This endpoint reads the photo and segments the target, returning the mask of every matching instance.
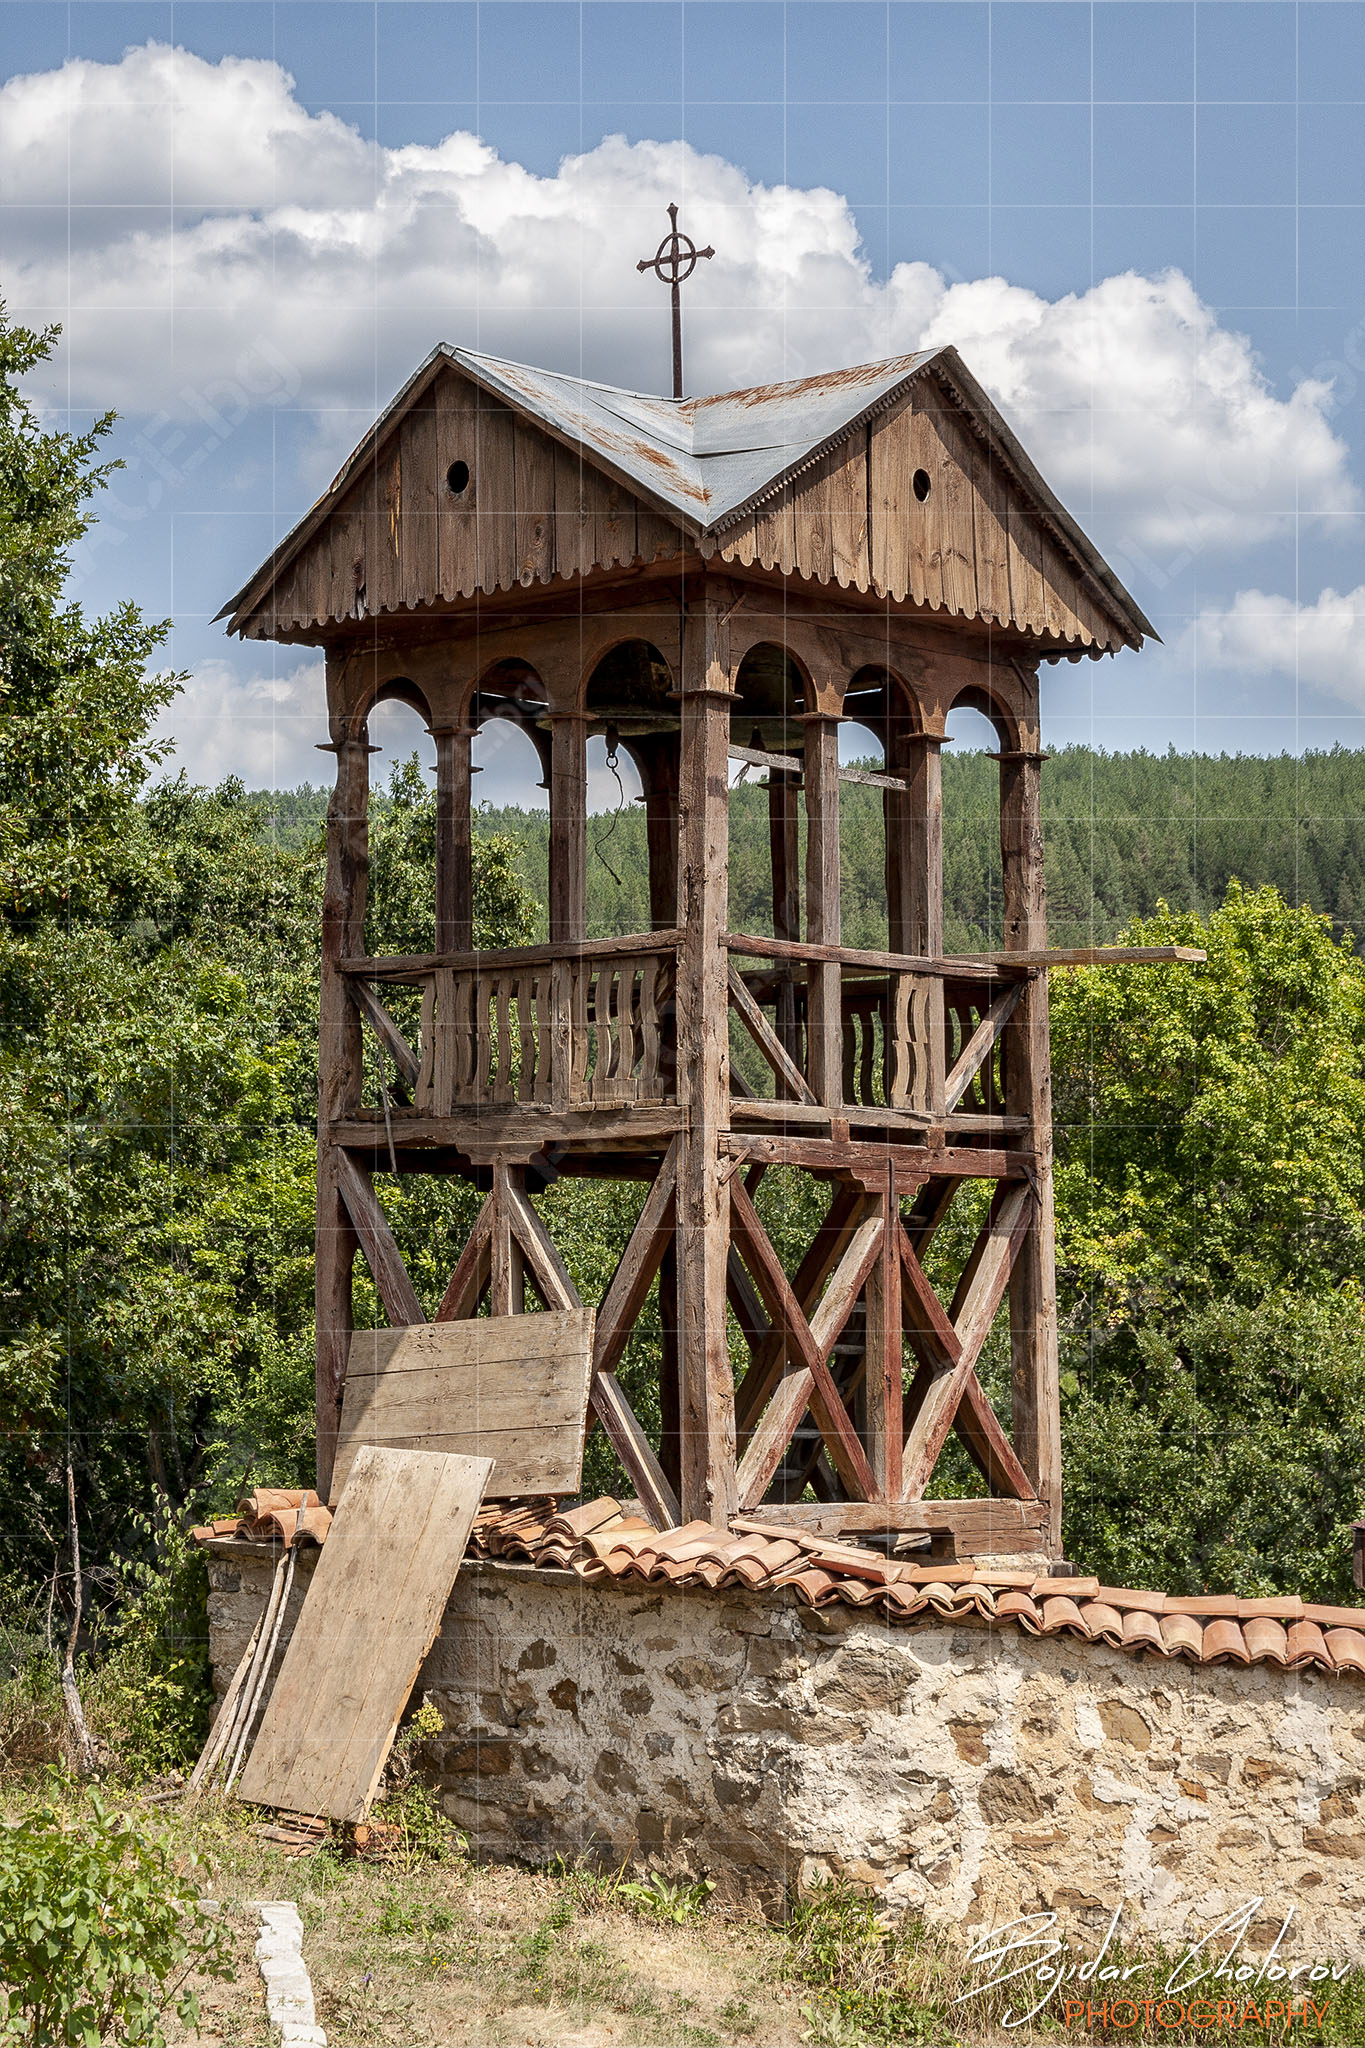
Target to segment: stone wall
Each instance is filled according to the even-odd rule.
[[[1011,1626],[892,1626],[845,1608],[804,1609],[788,1590],[748,1595],[605,1582],[494,1561],[465,1566],[413,1699],[429,1693],[447,1721],[430,1759],[444,1807],[481,1856],[538,1862],[578,1851],[716,1879],[722,1893],[772,1910],[792,1886],[842,1872],[939,1926],[981,1932],[1025,1913],[1054,1910],[1079,1930],[1100,1929],[1122,1898],[1127,1921],[1169,1941],[1260,1894],[1262,1942],[1295,1906],[1295,1952],[1358,1956],[1365,1931],[1365,1681],[1258,1665],[1240,1669],[1145,1658],[1068,1638],[1032,1639]],[[239,1657],[269,1582],[267,1556],[221,1552],[210,1559],[213,1648],[220,1690]]]

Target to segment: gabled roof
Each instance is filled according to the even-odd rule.
[[[1042,477],[988,396],[949,345],[815,376],[698,398],[667,400],[441,343],[435,348],[369,430],[323,495],[217,617],[230,618],[259,601],[270,581],[305,544],[402,416],[413,408],[446,364],[455,367],[480,388],[540,425],[553,439],[588,456],[615,479],[670,516],[695,537],[721,534],[776,494],[874,415],[891,408],[914,381],[929,370],[953,388],[999,456],[1127,619],[1146,637],[1157,637],[1140,609]]]
[[[842,371],[706,397],[675,400],[640,394],[458,349],[442,351],[479,383],[555,433],[591,449],[620,473],[622,480],[701,529],[715,532],[742,516],[789,477],[816,460],[871,415],[894,401],[910,378],[942,351],[929,351]]]

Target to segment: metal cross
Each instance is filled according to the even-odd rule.
[[[668,210],[671,226],[671,234],[662,240],[654,257],[637,262],[638,272],[654,271],[659,279],[671,285],[673,369],[673,398],[683,398],[682,337],[680,284],[690,277],[698,261],[712,258],[716,252],[710,247],[699,250],[688,236],[679,233],[677,225],[678,206],[670,203]]]

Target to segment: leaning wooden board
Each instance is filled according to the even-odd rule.
[[[454,1320],[355,1332],[351,1341],[331,1499],[338,1502],[360,1445],[375,1444],[492,1458],[496,1466],[488,1490],[491,1498],[575,1493],[580,1482],[596,1318],[591,1310]]]
[[[308,1816],[358,1822],[373,1799],[402,1711],[441,1621],[492,1468],[490,1459],[383,1448],[359,1446],[238,1789],[241,1800]]]

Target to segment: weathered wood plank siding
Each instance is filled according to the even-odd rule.
[[[348,489],[327,522],[278,577],[273,606],[268,599],[247,628],[252,635],[332,624],[354,615],[407,610],[435,602],[450,602],[676,555],[684,544],[678,525],[453,371],[444,372],[399,422],[364,473]],[[469,465],[470,483],[458,497],[449,488],[446,475],[457,461]]]
[[[260,638],[334,624],[349,617],[406,611],[676,557],[690,544],[679,525],[452,369],[447,369],[418,397],[318,531],[287,566],[245,630]],[[944,385],[925,377],[886,413],[862,425],[735,526],[700,541],[702,555],[1016,629],[1076,647],[1116,648],[1125,642],[1108,600]],[[453,464],[468,464],[469,484],[456,495],[446,480]]]
[[[926,378],[896,407],[862,427],[717,541],[716,552],[724,562],[763,568],[977,618],[1076,645],[1116,648],[1125,642],[1089,577],[945,388]],[[922,472],[930,487],[922,500],[915,491],[915,476]]]

